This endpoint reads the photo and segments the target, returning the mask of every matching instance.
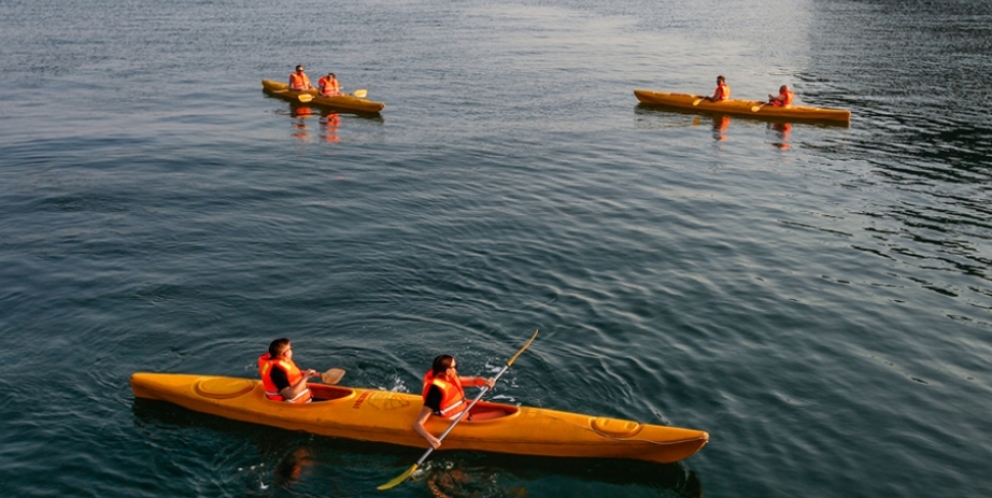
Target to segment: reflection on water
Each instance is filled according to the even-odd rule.
[[[320,118],[321,134],[323,141],[329,143],[335,143],[340,141],[337,135],[337,130],[340,123],[340,116],[336,113],[330,113]]]
[[[291,452],[279,462],[274,471],[277,483],[284,486],[295,482],[299,480],[304,469],[310,466],[314,462],[313,452],[311,448],[307,446],[300,446]]]
[[[788,150],[791,146],[789,143],[789,135],[792,129],[792,123],[769,123],[768,127],[776,133],[777,141],[771,143],[772,145],[782,150]]]

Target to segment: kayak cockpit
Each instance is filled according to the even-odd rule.
[[[332,401],[350,397],[354,395],[355,391],[353,389],[328,385],[318,384],[308,384],[312,396],[313,402]]]
[[[484,402],[478,402],[470,411],[470,418],[465,421],[472,423],[483,423],[491,421],[495,421],[516,415],[520,411],[517,406],[498,403]]]

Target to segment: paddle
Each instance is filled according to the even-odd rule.
[[[354,91],[351,95],[357,98],[363,98],[367,96],[368,91],[365,89],[359,89]],[[312,101],[314,97],[313,95],[304,93],[299,95],[298,98],[299,101],[304,103]]]
[[[751,107],[751,111],[753,112],[757,112],[766,105],[770,104],[770,102],[766,102],[759,105],[753,106]]]
[[[404,482],[426,459],[433,452],[434,448],[430,447],[420,458],[416,463],[400,475],[388,482],[377,487],[378,490],[388,490]],[[438,439],[439,441],[443,440],[482,397],[490,389],[489,386],[484,386],[481,391],[468,406],[451,424],[441,435]],[[539,330],[535,330],[533,335],[515,355],[508,360],[504,366],[493,379],[494,384],[509,368],[513,363],[531,344],[537,337]]]
[[[706,97],[701,97],[696,99],[692,102],[692,106],[698,106],[698,104],[702,101],[706,99]]]
[[[327,371],[321,374],[321,378],[324,383],[333,385],[338,383],[345,374],[345,370],[338,368],[332,368]]]

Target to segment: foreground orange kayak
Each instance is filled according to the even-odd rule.
[[[287,83],[270,80],[262,80],[263,90],[269,95],[279,97],[292,102],[299,102],[299,96],[304,93],[310,96],[305,103],[309,105],[319,105],[335,109],[346,110],[368,113],[379,113],[385,108],[385,104],[350,95],[330,96],[332,97],[318,95],[317,89],[303,90],[289,90]]]
[[[633,92],[640,102],[677,108],[720,113],[755,117],[784,118],[811,121],[850,122],[851,114],[850,110],[800,106],[778,107],[759,101],[734,99],[716,102],[702,100],[705,96],[677,93],[659,92],[638,89]]]
[[[405,393],[315,384],[308,384],[316,401],[306,404],[294,404],[268,400],[261,381],[241,378],[161,373],[134,373],[130,380],[135,397],[165,401],[196,411],[236,420],[328,436],[389,443],[427,449],[428,443],[413,431],[412,425],[423,405],[421,397]],[[638,423],[633,421],[480,401],[470,413],[499,412],[501,417],[476,421],[463,419],[444,440],[440,450],[470,450],[543,456],[635,459],[663,463],[675,462],[693,455],[709,441],[709,434],[702,431]],[[444,431],[451,422],[432,417],[425,426],[435,435]]]

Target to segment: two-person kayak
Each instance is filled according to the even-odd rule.
[[[282,98],[291,102],[301,102],[301,94],[305,96],[302,101],[310,105],[317,105],[340,110],[346,110],[365,113],[379,113],[385,108],[385,104],[350,95],[326,96],[320,95],[316,89],[302,90],[290,90],[287,83],[270,80],[262,80],[263,90],[266,94]]]
[[[298,404],[268,400],[261,381],[243,378],[159,373],[134,373],[130,380],[135,397],[165,401],[196,411],[236,420],[327,436],[388,443],[427,449],[427,442],[410,427],[424,404],[421,396],[396,392],[315,384],[309,385],[314,398],[312,403]],[[639,423],[634,421],[498,403],[478,402],[471,413],[498,412],[500,416],[478,421],[463,419],[444,440],[441,450],[469,450],[541,456],[635,459],[663,463],[675,462],[693,455],[709,441],[709,434],[703,431]],[[427,423],[428,430],[440,434],[451,422],[433,416]]]
[[[759,118],[772,118],[849,123],[851,115],[850,110],[801,106],[777,106],[761,101],[733,99],[714,102],[706,99],[706,96],[679,93],[659,92],[649,90],[635,89],[634,94],[641,103],[676,108],[727,114]]]

